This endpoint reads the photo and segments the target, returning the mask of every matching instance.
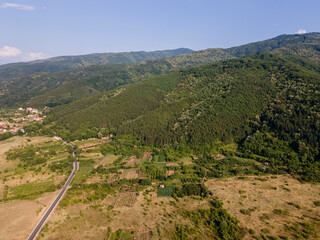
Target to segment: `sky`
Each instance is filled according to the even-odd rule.
[[[149,51],[180,48],[184,47],[196,50],[219,47],[226,48],[271,38],[283,34],[291,34],[309,32],[320,32],[320,0],[314,0],[4,0],[0,0],[0,64],[12,62],[25,61],[64,55],[75,55],[104,52]]]

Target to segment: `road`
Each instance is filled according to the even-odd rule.
[[[78,171],[79,168],[77,154],[74,149],[73,155],[75,158],[75,160],[73,166],[73,170],[65,184],[62,188],[59,193],[54,200],[43,216],[38,223],[30,235],[29,234],[28,240],[32,240],[35,239],[35,238],[40,231],[42,227],[47,220],[54,209],[58,204],[62,198],[64,194],[69,186],[75,175],[75,172]],[[66,145],[70,145],[71,147],[71,144],[66,142],[62,140]]]

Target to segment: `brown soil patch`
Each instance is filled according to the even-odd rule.
[[[131,156],[127,163],[126,162],[126,166],[133,166],[137,163],[141,162],[141,159],[139,159],[135,156]]]
[[[118,177],[116,173],[111,173],[110,172],[109,177],[107,181],[109,183],[111,183],[119,179],[118,178]]]
[[[222,160],[226,158],[227,157],[219,153],[217,154],[215,154],[214,157],[216,160]]]
[[[249,177],[245,180],[241,180],[237,178],[233,178],[220,180],[210,180],[206,182],[206,186],[217,196],[223,201],[225,207],[229,213],[239,219],[241,226],[247,229],[252,229],[258,234],[262,234],[261,229],[267,229],[271,232],[268,235],[276,236],[283,235],[285,230],[285,224],[296,223],[304,216],[316,217],[320,217],[320,208],[314,207],[314,201],[319,201],[320,184],[311,184],[309,183],[303,184],[294,179],[290,176],[282,176],[266,177]],[[287,212],[287,214],[275,214],[273,209],[280,209]],[[241,209],[250,210],[250,214],[239,213]],[[294,206],[288,204],[289,201],[300,206],[300,209]],[[246,240],[251,238],[247,235]]]
[[[54,179],[54,184],[57,185],[62,182],[65,182],[67,178],[67,176],[65,175],[61,175],[59,176],[55,176]]]
[[[104,144],[105,143],[112,141],[109,139],[104,139],[102,140],[101,140],[93,142],[86,143],[82,144],[78,144],[79,149],[84,150],[89,150],[94,149]],[[81,142],[80,140],[79,142]]]
[[[174,170],[170,170],[168,171],[167,172],[167,177],[170,176],[174,175],[175,171]]]
[[[172,166],[177,167],[181,166],[177,163],[171,162],[167,163],[166,162],[166,166],[168,167]]]
[[[35,201],[25,200],[18,200],[12,201],[5,203],[0,203],[0,224],[1,228],[0,235],[0,239],[13,239],[15,240],[26,239],[29,235],[46,210],[49,205],[53,200],[58,193],[58,191],[50,193],[46,193]]]
[[[102,183],[103,181],[100,176],[94,176],[86,180],[86,183],[90,184],[95,183]]]
[[[127,170],[123,171],[121,175],[120,174],[120,179],[126,178],[127,179],[135,179],[139,177],[139,174],[137,170],[135,169],[129,169],[131,170]]]
[[[125,206],[129,207],[133,207],[136,201],[136,192],[121,192],[123,193],[119,193],[114,205],[116,207],[121,207]]]
[[[149,161],[153,160],[152,159],[152,152],[145,152],[143,156],[142,160],[146,160],[149,156]]]

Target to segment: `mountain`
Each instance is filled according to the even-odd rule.
[[[290,172],[298,172],[308,180],[319,181],[320,164],[316,165],[320,160],[320,100],[319,96],[320,88],[320,65],[312,61],[294,56],[280,57],[275,54],[263,53],[202,66],[150,78],[141,82],[125,85],[105,93],[76,101],[72,103],[54,108],[49,116],[48,121],[52,127],[49,131],[71,140],[91,137],[95,137],[103,132],[107,134],[111,132],[117,135],[124,135],[128,134],[138,136],[148,145],[160,146],[166,144],[184,143],[198,151],[203,151],[214,142],[221,141],[226,143],[235,141],[241,146],[243,153],[252,158],[269,159],[273,164],[275,174],[285,169]]]
[[[83,68],[55,73],[51,73],[43,72],[14,79],[0,85],[0,104],[5,106],[16,105],[48,106],[52,107],[69,103],[79,99],[92,96],[128,83],[138,82],[152,76],[180,69],[184,69],[225,60],[262,52],[273,52],[279,55],[304,56],[319,62],[319,53],[320,33],[309,33],[305,34],[283,35],[267,40],[226,49],[210,49],[179,55],[173,57],[149,60],[144,62],[126,65],[122,64],[96,65],[90,66]],[[176,54],[181,53],[186,50],[177,51]]]
[[[139,129],[139,135],[151,138],[149,133],[142,133],[141,128],[152,131],[157,137],[149,141],[150,144],[172,142],[187,134],[189,140],[198,139],[197,141],[210,141],[215,137],[225,136],[226,138],[234,136],[241,138],[246,130],[242,124],[246,124],[245,120],[260,114],[271,102],[276,100],[277,95],[288,81],[293,89],[303,82],[312,81],[304,88],[300,86],[300,91],[313,92],[317,94],[320,66],[305,59],[302,64],[271,54],[259,54],[246,57],[198,67],[150,78],[141,82],[120,87],[102,94],[79,100],[69,104],[60,106],[52,109],[53,119],[57,119],[59,124],[70,127],[74,131],[83,123],[89,122],[98,127],[117,127],[122,134],[135,133],[135,129]],[[208,120],[202,118],[215,115],[215,122],[219,125],[220,133],[216,127],[211,128],[213,132],[204,136],[201,129],[195,131],[196,127],[203,121],[209,129]],[[160,140],[159,132],[165,132],[166,136]],[[234,119],[229,119],[229,114],[236,114]],[[193,136],[197,131],[201,136]],[[196,121],[196,126],[190,127]],[[167,129],[161,129],[164,125]],[[192,132],[187,131],[192,128]]]
[[[247,44],[235,47],[225,49],[219,48],[212,48],[204,50],[198,51],[169,58],[166,59],[166,63],[172,65],[174,69],[183,69],[224,60],[240,57],[246,56],[259,53],[267,52],[288,53],[306,57],[314,57],[318,59],[320,48],[320,33],[308,33],[306,34],[298,34],[288,35],[284,34],[271,39]],[[161,60],[155,60],[152,62],[158,62]],[[301,55],[303,51],[305,54]]]
[[[10,64],[0,65],[0,82],[5,82],[9,80],[43,72],[52,73],[58,72],[66,70],[77,69],[93,65],[120,64],[128,64],[146,61],[152,59],[172,57],[173,56],[192,52],[192,50],[184,48],[178,48],[180,49],[157,51],[147,52],[143,51],[135,52],[106,53],[98,53],[85,55],[73,56],[63,56],[29,62],[23,63],[16,63]]]

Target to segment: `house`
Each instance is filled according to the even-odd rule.
[[[5,129],[0,129],[0,134],[2,134],[8,131]]]
[[[13,133],[17,133],[19,130],[19,128],[18,127],[14,127],[9,130],[9,131]]]

